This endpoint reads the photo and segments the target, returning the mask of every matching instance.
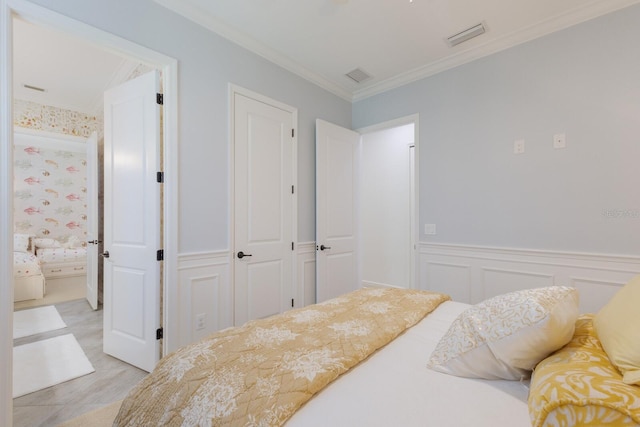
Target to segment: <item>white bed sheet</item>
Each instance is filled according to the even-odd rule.
[[[78,262],[86,260],[87,251],[85,247],[81,247],[77,248],[38,248],[36,252],[38,257],[42,263],[65,263]]]
[[[531,427],[527,404],[528,382],[477,380],[456,377],[430,370],[426,366],[429,356],[454,319],[470,305],[454,302],[445,302],[419,323],[365,361],[333,382],[309,401],[286,423],[286,427],[364,426],[371,427],[403,426],[468,427]]]

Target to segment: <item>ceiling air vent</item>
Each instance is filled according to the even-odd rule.
[[[481,23],[464,30],[456,34],[451,36],[446,39],[448,44],[452,47],[471,39],[485,33],[486,29],[482,23]]]
[[[357,83],[359,83],[373,77],[361,69],[360,68],[356,68],[345,75]]]
[[[23,84],[23,86],[24,88],[40,92],[46,92],[46,89],[39,87],[27,84]]]

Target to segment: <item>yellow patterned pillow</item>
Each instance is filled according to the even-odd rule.
[[[596,315],[594,319],[595,332],[611,361],[623,373],[623,381],[628,384],[640,385],[640,275],[634,278],[620,290],[612,298]]]
[[[528,378],[532,370],[538,362],[571,340],[578,315],[578,291],[572,287],[552,286],[508,293],[488,299],[466,310],[456,318],[433,352],[428,363],[428,367],[437,371],[457,376],[473,378],[519,380],[523,378]]]
[[[621,375],[611,363],[595,334],[592,323],[593,315],[584,315],[578,319],[573,339],[564,347],[545,359],[537,365],[532,377],[528,404],[533,427],[550,426],[640,426],[640,387],[623,383]]]

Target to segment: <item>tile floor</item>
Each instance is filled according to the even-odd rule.
[[[66,334],[73,333],[95,369],[94,373],[36,392],[14,399],[13,426],[18,427],[54,426],[87,412],[124,398],[128,391],[148,373],[105,354],[102,350],[102,310],[92,311],[86,300],[76,300],[55,305],[68,328],[14,340],[14,346]]]

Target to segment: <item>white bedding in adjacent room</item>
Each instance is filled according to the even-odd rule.
[[[41,275],[41,270],[38,258],[32,254],[27,252],[13,252],[14,256],[14,278],[21,278]]]
[[[84,261],[86,258],[86,248],[82,247],[77,248],[37,248],[37,255],[42,263],[67,263],[79,261]]]
[[[356,367],[336,380],[309,401],[287,422],[286,426],[320,427],[329,426],[412,426],[527,427],[531,425],[527,407],[528,382],[496,380],[478,380],[456,377],[431,370],[426,367],[431,353],[454,319],[470,305],[454,302],[445,302],[419,323]]]

